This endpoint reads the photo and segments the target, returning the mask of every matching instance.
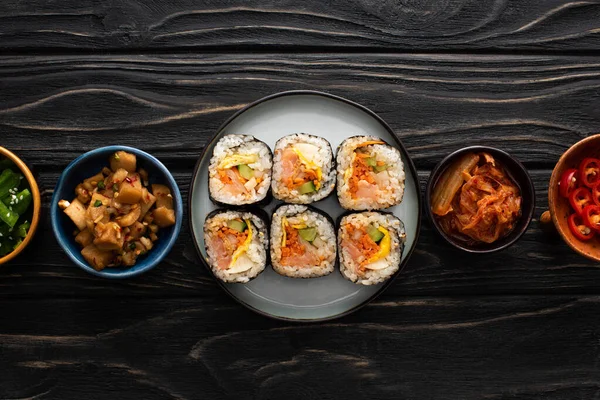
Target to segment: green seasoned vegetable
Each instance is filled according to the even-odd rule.
[[[377,164],[376,159],[375,157],[369,157],[365,159],[365,163],[369,166],[372,167],[376,167]]]
[[[12,211],[20,215],[25,213],[29,207],[32,201],[32,197],[31,192],[27,189],[23,189],[22,191],[15,194],[9,194],[0,200],[9,207],[12,207]]]
[[[2,158],[4,159],[0,159],[0,170],[9,169],[16,169],[16,167],[14,163],[9,159],[7,158]]]
[[[17,232],[13,229],[9,228],[5,223],[0,222],[0,258],[11,252],[22,242],[22,238],[17,236]]]
[[[243,232],[247,229],[247,224],[243,221],[233,219],[235,220],[231,220],[227,221],[227,226],[232,229],[239,232]]]
[[[100,200],[96,200],[94,203],[94,207],[100,207],[102,205],[102,201]]]
[[[1,222],[0,223],[0,257],[2,257],[11,251],[11,240],[8,238],[11,234],[9,230],[10,228],[5,224]]]
[[[384,237],[384,233],[383,233],[377,229],[374,225],[369,225],[367,228],[367,233],[372,240],[377,243]]]
[[[23,216],[30,207],[32,200],[32,196],[28,186],[27,182],[14,163],[7,159],[0,159],[0,186],[0,257],[7,255],[16,249],[27,235],[30,228],[30,223]]]
[[[18,214],[11,210],[4,203],[0,201],[0,220],[2,221],[6,224],[11,228],[13,228],[17,222],[19,218],[19,214]]]
[[[317,229],[314,227],[309,227],[311,228],[306,228],[298,230],[298,233],[301,238],[309,242],[313,242],[315,239],[317,235]]]
[[[105,185],[104,181],[99,181],[97,185],[98,189],[102,190],[105,189]]]
[[[389,167],[388,166],[387,164],[382,164],[384,165],[376,165],[374,168],[374,169],[376,172],[380,172],[385,170]]]
[[[22,239],[20,237],[12,246],[12,250],[16,250],[17,247],[22,243]]]
[[[21,223],[16,229],[14,234],[18,237],[23,238],[25,238],[26,237],[30,227],[30,223],[28,221],[24,221],[26,222]]]
[[[237,167],[240,174],[244,179],[249,180],[253,177],[254,177],[254,170],[247,165],[245,164],[241,164],[237,166]]]
[[[300,194],[306,194],[317,191],[316,190],[316,188],[313,182],[312,181],[302,184],[298,189]]]
[[[6,240],[0,240],[0,257],[3,257],[9,253],[12,252],[12,244],[10,241]]]
[[[21,180],[20,176],[22,175],[16,173],[9,169],[4,169],[0,175],[0,198],[4,198],[7,195],[12,193],[10,192],[15,192],[15,190],[19,185]]]

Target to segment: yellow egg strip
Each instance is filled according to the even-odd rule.
[[[242,164],[250,164],[254,163],[258,161],[258,156],[255,154],[248,155],[234,155],[228,156],[222,159],[218,165],[218,169],[228,169],[236,166]]]
[[[286,239],[287,241],[286,234],[286,229],[285,229],[288,224],[288,222],[286,218],[284,217],[282,217],[282,247],[286,247]]]
[[[391,237],[388,230],[380,226],[378,230],[385,235],[381,240],[379,244],[379,251],[366,261],[365,264],[369,264],[384,258],[390,253],[391,247]]]
[[[253,233],[250,220],[246,219],[245,222],[247,224],[248,230],[248,235],[246,239],[242,245],[235,251],[232,257],[232,261],[230,263],[229,268],[231,268],[235,263],[239,257],[249,249],[252,239]]]

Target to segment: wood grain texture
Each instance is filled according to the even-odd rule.
[[[557,0],[532,1],[522,0],[393,0],[305,1],[300,3],[288,0],[274,2],[233,0],[205,1],[180,0],[165,2],[154,0],[116,0],[100,2],[91,0],[51,2],[35,0],[7,0],[0,3],[0,46],[5,49],[37,48],[132,49],[187,47],[199,48],[248,47],[278,48],[288,46],[300,46],[308,48],[417,49],[534,49],[593,50],[599,48],[600,18],[600,5],[597,1]]]
[[[287,89],[320,89],[360,102],[381,115],[400,136],[416,163],[423,189],[430,170],[448,152],[469,144],[491,144],[511,152],[531,168],[538,200],[535,218],[545,209],[547,184],[554,162],[574,142],[599,129],[600,115],[594,105],[598,95],[600,63],[597,57],[501,56],[441,56],[327,55],[95,56],[2,58],[0,64],[0,143],[26,158],[38,174],[44,201],[44,217],[35,244],[44,252],[29,252],[0,270],[0,297],[134,297],[215,296],[219,289],[197,259],[186,222],[174,250],[159,268],[141,277],[123,282],[111,282],[91,277],[69,262],[56,243],[50,228],[48,209],[51,192],[62,169],[80,153],[110,143],[133,145],[158,156],[173,172],[186,201],[194,163],[212,134],[234,111],[263,96]],[[417,249],[400,279],[387,291],[386,296],[488,294],[599,293],[600,268],[568,250],[558,237],[541,232],[536,219],[518,244],[496,255],[470,256],[448,247],[434,234],[426,217]]]
[[[600,82],[600,2],[595,0],[366,0],[332,1],[146,0],[74,1],[7,0],[0,2],[0,143],[26,159],[37,175],[43,197],[43,217],[37,236],[28,251],[0,271],[0,399],[331,399],[546,399],[599,398],[600,268],[571,252],[558,236],[540,231],[536,219],[546,207],[546,186],[555,161],[573,142],[600,130],[600,113],[597,104]],[[279,323],[251,313],[228,297],[199,262],[186,221],[177,244],[162,264],[143,276],[124,281],[101,280],[83,272],[67,259],[53,237],[48,214],[53,187],[63,168],[80,153],[108,144],[132,145],[154,154],[172,171],[186,203],[193,166],[212,134],[231,114],[264,95],[291,89],[319,89],[357,101],[381,115],[395,129],[416,163],[422,189],[432,168],[444,155],[467,144],[491,144],[513,153],[530,168],[537,195],[536,218],[523,238],[507,251],[485,256],[466,255],[441,242],[425,217],[417,250],[397,281],[379,298],[359,312],[336,321],[310,325]]]
[[[312,325],[292,325],[265,319],[237,306],[227,299],[129,300],[108,299],[104,300],[1,301],[0,328],[0,393],[3,398],[54,399],[79,398],[102,399],[196,399],[200,398],[261,399],[324,399],[343,398],[366,399],[402,398],[487,399],[539,399],[594,398],[599,394],[599,337],[600,299],[596,296],[503,296],[472,298],[397,298],[393,301],[377,301],[355,314],[335,322]],[[43,323],[35,322],[40,315],[46,315]]]
[[[534,220],[526,233],[517,244],[497,254],[480,256],[464,254],[446,244],[432,230],[431,224],[424,215],[421,236],[413,256],[399,278],[384,294],[385,298],[401,295],[450,295],[596,293],[600,292],[600,270],[597,265],[571,252],[556,234],[549,234],[541,230],[537,219],[546,206],[545,191],[551,171],[534,171],[532,176],[536,185],[538,202]],[[92,277],[71,263],[54,239],[50,225],[48,208],[50,197],[49,193],[43,197],[44,215],[38,234],[31,245],[44,250],[39,252],[27,252],[12,262],[0,268],[0,298],[73,297],[166,297],[195,296],[208,298],[217,295],[221,290],[197,258],[187,221],[174,248],[164,262],[155,269],[137,278],[123,281],[110,281]],[[175,176],[186,202],[191,172],[176,172]],[[47,188],[54,184],[59,174],[41,174],[42,185]],[[423,188],[429,172],[422,172],[420,178]]]
[[[25,149],[34,164],[59,170],[64,166],[48,155],[70,160],[83,151],[117,140],[123,144],[143,146],[171,165],[190,166],[217,127],[235,111],[265,95],[292,89],[316,89],[347,97],[373,109],[388,122],[404,142],[420,168],[431,168],[444,155],[468,142],[475,144],[495,144],[510,151],[529,165],[549,168],[572,143],[600,129],[600,114],[594,105],[600,83],[600,57],[435,55],[363,55],[341,54],[304,55],[219,55],[193,56],[181,54],[172,56],[108,56],[0,57],[0,125],[3,130],[3,143],[16,150]],[[139,141],[144,137],[153,138],[147,143]]]

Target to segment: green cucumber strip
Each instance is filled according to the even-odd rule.
[[[367,228],[367,233],[372,240],[377,243],[384,237],[384,234],[380,231],[373,225],[369,225]]]
[[[369,157],[365,159],[365,162],[368,166],[372,167],[376,167],[377,163],[376,162],[376,158],[374,157]]]
[[[313,242],[315,239],[317,235],[317,229],[314,227],[309,227],[311,228],[306,228],[298,230],[298,233],[301,238],[309,242]]]
[[[300,194],[306,194],[311,193],[316,191],[316,188],[313,182],[311,181],[309,182],[307,182],[301,185],[298,190]]]
[[[237,166],[239,174],[244,178],[244,179],[249,180],[253,177],[254,177],[254,170],[247,165],[245,164],[241,164]]]
[[[246,229],[247,225],[244,221],[236,220],[231,220],[227,221],[227,226],[232,229],[239,232],[244,232]]]

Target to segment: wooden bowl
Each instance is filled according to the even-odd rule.
[[[551,176],[548,191],[548,198],[549,210],[553,224],[564,241],[576,252],[588,258],[596,261],[600,261],[600,239],[594,238],[586,242],[578,240],[570,231],[567,220],[569,216],[573,211],[570,207],[568,200],[559,195],[559,181],[564,171],[570,168],[578,168],[580,162],[586,157],[600,157],[600,134],[596,134],[580,141],[568,149],[561,157],[555,167]]]
[[[3,257],[0,257],[0,265],[6,263],[14,258],[24,250],[31,241],[37,229],[40,217],[41,203],[41,197],[37,183],[31,171],[23,161],[13,153],[5,148],[0,147],[0,157],[5,157],[11,160],[16,165],[27,180],[33,199],[32,204],[33,206],[31,224],[27,235],[16,249]]]

